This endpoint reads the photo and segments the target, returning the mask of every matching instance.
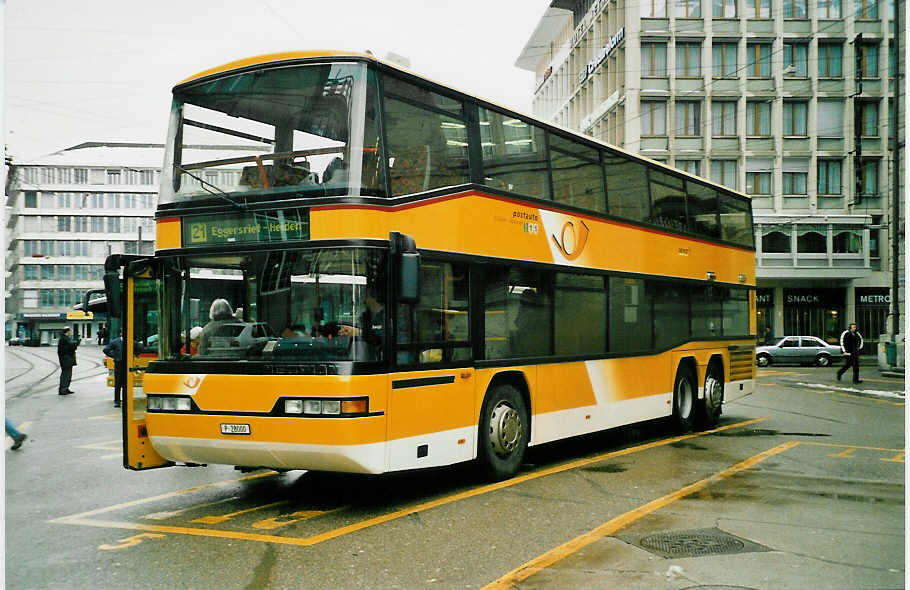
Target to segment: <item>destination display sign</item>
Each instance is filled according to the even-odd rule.
[[[224,214],[187,216],[182,221],[182,243],[184,247],[197,247],[241,243],[268,243],[305,240],[309,238],[309,209],[302,208],[292,209],[273,209]]]

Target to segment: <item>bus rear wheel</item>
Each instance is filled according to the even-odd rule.
[[[704,429],[712,428],[718,424],[722,409],[724,394],[724,385],[723,370],[715,363],[709,364],[704,386],[704,399],[699,401],[699,426]]]
[[[697,398],[697,390],[695,384],[695,379],[689,366],[682,363],[678,368],[674,383],[673,404],[673,420],[676,427],[683,432],[688,432],[692,430],[695,422],[695,413]]]
[[[513,385],[504,384],[496,387],[486,395],[480,414],[479,429],[478,462],[485,475],[495,481],[506,479],[513,476],[521,466],[530,437],[530,428],[529,413],[522,395]]]

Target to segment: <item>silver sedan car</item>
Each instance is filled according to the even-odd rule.
[[[813,364],[824,367],[842,358],[841,346],[829,344],[819,338],[812,336],[786,336],[774,344],[760,346],[756,347],[756,361],[758,366],[765,367],[773,363],[780,364]]]

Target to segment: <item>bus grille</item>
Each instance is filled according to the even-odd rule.
[[[755,347],[731,347],[729,352],[730,356],[730,381],[753,379],[755,370]]]

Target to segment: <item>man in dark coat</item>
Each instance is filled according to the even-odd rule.
[[[123,351],[124,348],[122,336],[118,335],[118,337],[110,341],[103,349],[103,353],[114,361],[114,407],[121,407],[122,394],[124,390]]]
[[[841,349],[845,356],[845,365],[837,371],[837,380],[839,381],[844,373],[852,366],[853,370],[853,383],[860,383],[863,381],[859,377],[859,356],[863,346],[863,339],[861,335],[858,331],[856,323],[850,323],[848,329],[842,333],[840,340]]]
[[[60,381],[58,395],[67,395],[75,393],[69,389],[72,376],[72,367],[76,365],[76,350],[78,346],[78,340],[71,338],[71,328],[65,327],[58,341],[58,357],[60,365]]]

